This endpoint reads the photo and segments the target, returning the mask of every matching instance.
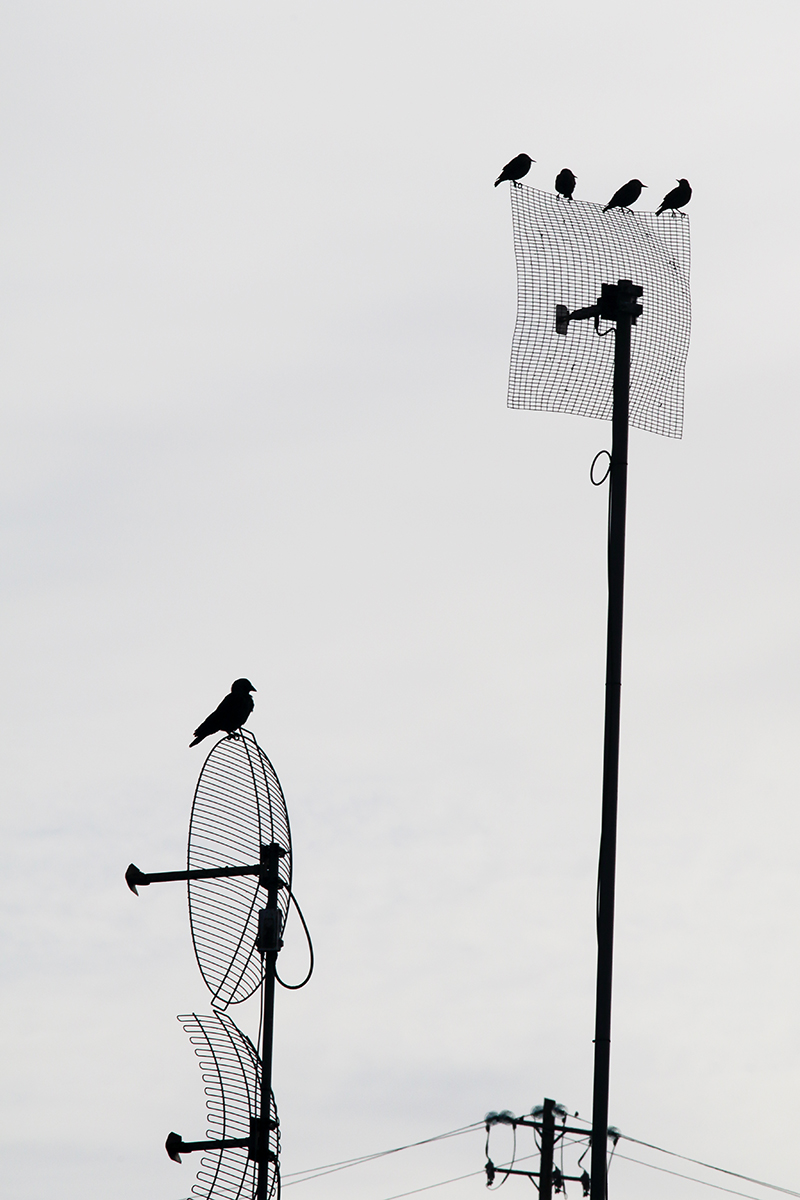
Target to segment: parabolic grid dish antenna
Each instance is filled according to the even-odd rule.
[[[187,880],[190,926],[199,969],[212,995],[212,1006],[222,1010],[251,996],[263,980],[263,967],[256,953],[260,911],[263,906],[267,872],[267,848],[277,847],[277,904],[283,929],[291,899],[292,855],[288,812],[277,773],[252,734],[241,730],[237,735],[221,739],[208,754],[196,786],[190,820],[186,871],[146,873],[131,863],[125,877],[132,891],[155,882]]]
[[[212,995],[212,1005],[220,1010],[249,998],[261,983],[263,966],[255,952],[259,910],[264,904],[258,874],[198,878],[194,872],[259,862],[263,845],[278,844],[284,852],[277,868],[282,885],[277,896],[283,928],[290,902],[292,867],[290,826],[285,801],[275,769],[252,735],[242,730],[239,737],[219,740],[207,757],[196,786],[190,821],[187,853],[189,918],[198,967]]]

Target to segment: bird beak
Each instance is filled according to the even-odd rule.
[[[648,187],[648,185],[642,184],[643,189]]]

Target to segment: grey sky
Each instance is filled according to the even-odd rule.
[[[611,1118],[625,1133],[798,1188],[798,834],[798,373],[796,349],[797,5],[788,3],[397,3],[92,2],[2,4],[2,604],[2,1154],[13,1200],[186,1197],[195,1171],[169,1163],[161,1145],[170,1128],[194,1137],[204,1129],[201,1078],[174,1014],[209,1007],[192,955],[182,889],[127,893],[123,869],[178,867],[202,750],[188,751],[191,732],[239,674],[258,687],[251,727],[281,776],[294,829],[297,891],[314,934],[319,968],[308,990],[278,999],[275,1082],[287,1172],[428,1136],[550,1095],[589,1116],[594,979],[593,915],[602,739],[605,490],[590,487],[589,462],[611,438],[605,423],[505,410],[505,386],[515,303],[509,198],[491,185],[501,165],[523,149],[537,160],[528,180],[547,189],[563,165],[576,171],[580,197],[603,201],[631,175],[651,185],[641,204],[653,208],[679,175],[691,179],[694,319],[682,443],[632,432]],[[482,1167],[480,1134],[292,1189],[291,1200],[373,1200]],[[620,1162],[609,1176],[615,1200],[706,1195],[697,1187]],[[298,929],[281,960],[285,975],[304,969]],[[480,1177],[442,1190],[445,1200],[482,1195]],[[257,1011],[248,1003],[232,1015],[254,1037]]]

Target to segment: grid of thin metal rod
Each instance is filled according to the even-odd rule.
[[[600,333],[612,330],[610,338],[597,336],[592,319],[572,322],[565,337],[555,331],[555,305],[566,305],[570,311],[597,303],[602,285],[628,279],[644,288],[643,311],[632,331],[630,425],[677,439],[682,436],[685,368],[690,338],[690,237],[688,216],[679,212],[651,213],[616,208],[604,213],[602,205],[578,200],[570,201],[528,186],[510,186],[517,272],[518,306],[512,349],[508,396],[508,407],[557,411],[610,420],[612,412],[613,358],[613,323],[601,322]]]
[[[250,1119],[258,1116],[261,1069],[260,1057],[252,1043],[227,1014],[200,1015],[194,1013],[178,1016],[198,1057],[203,1079],[208,1115],[207,1139],[241,1138],[250,1136]],[[253,1200],[257,1182],[257,1164],[250,1160],[246,1147],[202,1152],[197,1178],[191,1193],[202,1200],[208,1200],[212,1197],[222,1200]],[[275,1157],[270,1165],[267,1192],[268,1200],[275,1192],[278,1181],[277,1163],[280,1145],[277,1110],[271,1094],[270,1118],[275,1127],[269,1131],[268,1147]]]
[[[188,844],[188,870],[259,863],[261,844],[278,843],[286,852],[279,865],[279,873],[286,886],[280,889],[278,900],[284,923],[289,905],[291,881],[291,840],[288,815],[280,783],[271,764],[251,733],[243,731],[237,736],[220,740],[209,753],[197,783],[191,814]],[[200,971],[212,995],[213,1007],[220,1009],[247,999],[261,983],[262,963],[255,950],[259,909],[265,905],[266,895],[255,876],[188,881],[190,928]]]

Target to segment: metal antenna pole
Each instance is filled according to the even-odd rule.
[[[554,1100],[545,1098],[543,1107],[542,1120],[539,1183],[539,1200],[551,1200],[552,1196],[553,1165],[555,1133]]]
[[[282,944],[278,895],[282,883],[279,877],[279,862],[285,851],[276,842],[261,848],[262,872],[260,881],[267,890],[267,904],[259,913],[258,948],[262,951],[264,964],[262,1036],[260,1051],[261,1063],[261,1088],[259,1118],[253,1123],[256,1127],[251,1140],[250,1157],[255,1159],[258,1165],[256,1200],[266,1200],[269,1180],[269,1165],[273,1158],[269,1148],[269,1137],[271,1122],[272,1069],[276,964],[278,953]]]
[[[613,393],[612,444],[610,475],[608,541],[608,611],[602,813],[597,895],[597,972],[591,1163],[591,1193],[594,1200],[607,1200],[607,1150],[616,848],[618,791],[624,572],[631,339],[632,325],[642,310],[635,300],[643,291],[626,280],[620,280],[615,290],[616,308],[612,319],[616,321]],[[611,311],[601,315],[612,317]]]

